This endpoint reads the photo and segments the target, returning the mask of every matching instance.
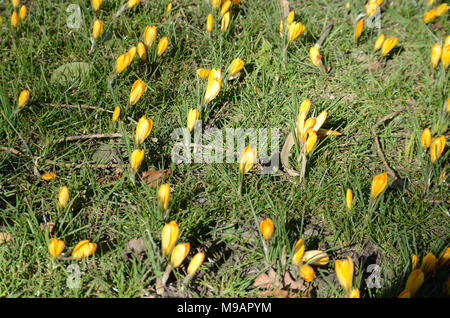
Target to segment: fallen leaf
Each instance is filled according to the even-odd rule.
[[[289,295],[289,291],[281,289],[282,288],[278,287],[272,290],[267,290],[258,294],[259,297],[272,297],[287,298]]]
[[[170,169],[160,170],[149,169],[149,170],[143,173],[142,176],[143,180],[147,183],[152,187],[156,187],[161,180],[166,178],[171,174],[171,170]]]
[[[55,223],[53,222],[48,222],[44,225],[45,224],[41,224],[40,227],[41,231],[43,231],[47,228],[48,229],[48,233],[51,234],[52,234],[53,230],[55,226]]]
[[[146,250],[144,242],[142,238],[136,239],[138,238],[133,238],[126,244],[125,249],[122,256],[123,259],[126,260],[128,259],[127,255],[130,254],[134,254],[132,255],[136,256],[139,261],[142,260],[143,256],[144,255]]]
[[[10,234],[9,234],[5,232],[0,232],[0,244],[6,243],[6,242],[10,241],[11,237]]]

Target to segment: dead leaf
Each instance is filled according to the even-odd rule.
[[[281,289],[282,288],[278,287],[272,290],[267,290],[258,294],[259,297],[272,297],[287,298],[289,295],[289,291]]]
[[[161,180],[166,178],[171,174],[171,170],[170,169],[160,170],[149,169],[149,170],[143,173],[142,176],[143,180],[147,183],[152,187],[156,187]]]
[[[41,231],[43,231],[47,228],[48,229],[48,233],[51,234],[52,234],[53,230],[55,226],[55,223],[53,222],[48,222],[44,225],[45,224],[41,224],[40,227]]]
[[[7,232],[0,232],[0,244],[6,243],[6,242],[10,241],[11,237]]]
[[[146,250],[144,242],[142,238],[136,239],[138,238],[133,238],[126,244],[125,249],[121,257],[125,260],[129,259],[128,258],[127,254],[132,254],[137,257],[138,261],[142,260],[143,256],[144,255]]]

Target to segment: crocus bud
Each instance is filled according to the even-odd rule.
[[[223,16],[221,20],[221,29],[224,33],[227,30],[230,22],[230,12],[226,12]]]
[[[116,62],[116,73],[119,74],[128,67],[128,66],[131,62],[130,56],[128,52],[119,56]]]
[[[97,40],[99,38],[103,31],[103,26],[102,22],[98,19],[94,22],[93,29],[93,36],[94,40]]]
[[[194,129],[195,125],[198,120],[199,116],[199,111],[196,109],[191,109],[193,108],[189,109],[187,123],[187,128],[189,131],[190,132]]]
[[[308,133],[312,130],[316,123],[316,119],[311,117],[312,118],[309,118],[305,121],[303,130],[303,134],[307,134]]]
[[[447,3],[443,3],[437,7],[436,12],[436,16],[439,17],[443,16],[449,9],[450,7]]]
[[[140,80],[136,80],[134,83],[130,92],[129,101],[129,105],[131,106],[136,104],[142,96],[145,90],[145,84],[144,82]]]
[[[155,26],[149,27],[151,26],[147,26],[144,33],[144,43],[147,49],[149,49],[152,45],[156,38],[157,33],[157,29]]]
[[[27,9],[26,5],[22,5],[19,11],[19,17],[21,21],[25,20],[27,13]]]
[[[240,161],[240,165],[239,169],[241,174],[246,174],[252,167],[255,162],[256,162],[257,152],[256,148],[250,148],[250,146],[246,146],[241,155]]]
[[[48,181],[52,179],[52,178],[56,178],[56,174],[52,172],[48,172],[50,173],[45,173],[41,175],[41,178],[46,181]]]
[[[435,269],[437,263],[437,259],[434,254],[430,252],[429,254],[428,252],[424,258],[423,257],[421,269],[423,271],[424,275],[426,275],[431,272]]]
[[[398,41],[398,38],[397,37],[393,37],[386,39],[383,44],[381,51],[381,55],[384,56],[388,54],[395,46]]]
[[[20,94],[19,95],[17,107],[19,109],[23,109],[26,105],[28,103],[30,92],[27,90],[22,90]]]
[[[181,243],[183,244],[179,244],[174,247],[172,252],[170,261],[172,268],[178,268],[187,256],[189,252],[190,248],[190,244],[188,243]]]
[[[442,54],[442,46],[439,44],[437,43],[433,45],[431,51],[431,64],[433,69],[436,67],[439,62],[440,59]]]
[[[321,68],[322,66],[322,61],[321,59],[322,57],[319,50],[316,46],[312,46],[314,47],[311,47],[309,52],[310,58],[314,65],[317,67]]]
[[[158,192],[158,196],[161,208],[165,211],[168,209],[168,205],[170,196],[170,187],[167,183],[160,186]]]
[[[387,173],[384,172],[375,176],[372,180],[371,189],[371,199],[373,200],[386,188],[388,179]]]
[[[442,137],[435,138],[431,144],[430,147],[430,159],[433,164],[439,159],[442,154],[445,147],[446,139],[445,141],[445,136],[440,136]]]
[[[354,290],[353,288],[349,294],[348,298],[360,298],[360,292],[358,288],[354,288]]]
[[[137,46],[137,52],[141,60],[141,61],[145,62],[147,59],[146,49],[144,44],[143,42],[139,42]]]
[[[421,138],[421,144],[424,149],[426,149],[430,146],[431,142],[431,138],[432,138],[430,129],[429,128],[425,128],[422,133]]]
[[[137,149],[133,151],[130,157],[130,161],[131,169],[135,172],[138,170],[141,163],[143,159],[145,154],[144,150],[138,149]]]
[[[198,76],[199,76],[204,79],[209,76],[210,72],[211,71],[204,68],[199,68],[197,71]]]
[[[175,221],[171,221],[164,226],[161,233],[161,244],[162,252],[163,256],[166,256],[170,254],[170,252],[178,239],[179,233],[179,228],[176,222]]]
[[[283,35],[284,28],[284,24],[282,19],[280,19],[279,30],[280,37],[284,36]]]
[[[58,204],[61,209],[62,209],[67,205],[69,198],[69,192],[67,186],[62,186],[59,191],[58,198]]]
[[[210,72],[208,76],[208,82],[206,90],[204,97],[204,103],[206,104],[217,96],[221,88],[222,82],[222,74],[220,69],[219,68],[215,68],[210,71]]]
[[[18,9],[20,5],[20,0],[11,0],[12,4],[14,9]]]
[[[443,250],[439,256],[438,261],[440,266],[442,267],[447,266],[449,265],[450,255],[450,247],[448,247],[444,250]]]
[[[221,18],[225,13],[227,13],[228,12],[231,6],[231,0],[226,0],[222,5],[220,13]]]
[[[304,32],[305,28],[305,26],[300,22],[295,22],[295,21],[291,23],[288,28],[288,42],[294,41],[296,39]]]
[[[94,11],[97,12],[99,9],[101,5],[102,1],[103,0],[91,0],[91,3]]]
[[[335,263],[335,271],[340,284],[346,291],[350,291],[352,287],[353,279],[354,266],[353,262],[351,258],[347,256],[347,260],[336,260]]]
[[[212,32],[213,24],[213,18],[212,14],[208,14],[207,18],[206,27],[207,32]]]
[[[384,42],[385,37],[384,34],[380,34],[375,43],[374,47],[374,51],[376,51],[381,48]]]
[[[18,16],[16,12],[17,11],[13,11],[12,15],[11,16],[11,25],[13,28],[17,28],[18,22]]]
[[[362,31],[363,31],[364,23],[364,19],[362,18],[357,22],[354,34],[355,41],[357,41],[361,35]]]
[[[292,262],[296,265],[299,265],[303,257],[305,248],[305,244],[303,240],[303,239],[300,238],[296,243],[294,247],[294,253]]]
[[[313,268],[309,265],[305,264],[306,265],[302,265],[299,270],[300,274],[304,281],[309,282],[311,282],[314,278],[315,276]]]
[[[307,156],[314,147],[316,143],[318,138],[316,133],[314,132],[312,132],[308,137],[306,141],[305,148],[305,153]]]
[[[230,77],[235,75],[236,74],[243,68],[244,64],[245,64],[243,60],[239,58],[235,58],[232,62],[228,70],[229,75]]]
[[[172,8],[172,4],[173,3],[169,2],[166,7],[166,14],[169,14]]]
[[[127,8],[130,9],[137,5],[140,1],[141,0],[128,0],[127,4]]]
[[[435,19],[437,15],[437,11],[436,9],[432,9],[428,11],[424,14],[423,20],[425,24]]]
[[[221,2],[223,0],[212,0],[212,5],[214,10],[216,10],[220,8]]]
[[[406,284],[405,290],[410,292],[410,297],[414,296],[414,295],[424,282],[424,274],[422,270],[421,269],[417,269],[417,270],[412,271],[408,277]]]
[[[329,257],[327,253],[323,251],[319,250],[310,250],[305,252],[302,259],[304,263],[307,263],[313,265],[320,266],[328,264],[329,260]]]
[[[410,291],[405,289],[406,290],[404,290],[399,294],[397,298],[411,298],[411,294]]]
[[[162,55],[166,49],[168,45],[168,39],[165,35],[163,38],[161,38],[157,46],[157,55],[158,57]]]
[[[200,252],[199,252],[192,258],[189,264],[187,271],[188,275],[193,276],[202,264],[204,260],[205,254]]]
[[[417,255],[413,255],[412,258],[412,271],[416,270],[418,266],[418,257]]]
[[[295,14],[294,10],[290,11],[288,15],[287,20],[286,20],[288,25],[292,24],[294,22]]]
[[[59,240],[56,238],[51,238],[50,241],[48,248],[48,249],[50,253],[54,258],[58,258],[64,249],[65,245],[64,241],[60,240]]]
[[[118,106],[116,106],[113,113],[112,120],[114,122],[116,122],[118,119],[120,115],[120,107]]]
[[[75,247],[72,253],[72,259],[79,259],[87,257],[91,255],[95,252],[97,248],[97,244],[96,243],[92,243],[91,244],[89,240],[83,240],[78,243]]]
[[[135,139],[137,147],[138,146],[143,143],[150,133],[153,127],[153,121],[149,118],[147,119],[145,115],[139,119],[136,130],[136,134]]]
[[[348,190],[347,188],[346,196],[346,200],[347,210],[350,211],[352,206],[353,196],[352,190],[349,188]]]
[[[261,221],[260,224],[260,230],[265,240],[269,241],[272,237],[274,232],[274,227],[273,223],[270,218],[266,218],[266,219]]]
[[[441,59],[444,69],[447,68],[450,63],[450,44],[448,44],[443,47]]]

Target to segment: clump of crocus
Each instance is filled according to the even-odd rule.
[[[59,240],[56,238],[51,238],[50,241],[48,248],[49,252],[54,258],[58,258],[64,249],[65,245],[64,241],[60,240]]]
[[[129,101],[129,105],[132,106],[136,104],[142,96],[145,90],[145,86],[146,86],[144,82],[140,80],[136,80],[133,85],[130,92]]]
[[[163,209],[164,214],[164,218],[163,216],[164,219],[167,213],[170,195],[170,188],[169,184],[165,183],[167,184],[163,184],[159,187],[158,194],[159,201],[162,211]]]
[[[204,104],[208,103],[209,102],[215,98],[218,94],[221,88],[222,82],[222,74],[220,68],[213,68],[209,73],[208,77],[208,81],[206,91],[204,97]]]
[[[153,122],[151,118],[147,119],[145,115],[139,119],[136,129],[136,137],[135,135],[136,146],[140,146],[145,140],[149,135],[153,127]]]
[[[244,180],[244,175],[248,173],[253,166],[253,165],[256,161],[257,156],[257,152],[256,148],[251,148],[250,146],[246,146],[242,153],[241,154],[239,170],[240,171],[239,178],[240,176],[238,192],[240,196],[242,192],[242,188]]]
[[[97,244],[96,243],[92,243],[88,240],[83,240],[78,243],[75,247],[72,253],[72,259],[78,259],[85,258],[91,255],[95,252],[97,248]]]
[[[199,111],[196,109],[191,108],[188,112],[187,124],[187,128],[189,132],[192,132],[198,120],[199,116]]]
[[[68,186],[62,186],[59,191],[58,196],[58,205],[60,209],[64,209],[66,206],[69,200],[69,191],[67,187]]]

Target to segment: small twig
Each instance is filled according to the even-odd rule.
[[[406,108],[403,108],[390,114],[384,117],[377,121],[377,122],[374,126],[373,125],[371,130],[375,140],[377,151],[381,158],[383,162],[383,163],[387,170],[389,174],[394,180],[398,180],[398,177],[394,171],[392,170],[387,162],[383,153],[376,133],[376,129],[379,125],[388,120],[391,119],[396,116],[402,112],[406,110]]]
[[[69,141],[82,140],[93,139],[112,138],[121,138],[124,136],[120,133],[112,133],[110,134],[90,134],[86,135],[74,136],[64,137],[55,141],[54,143],[61,143]]]

